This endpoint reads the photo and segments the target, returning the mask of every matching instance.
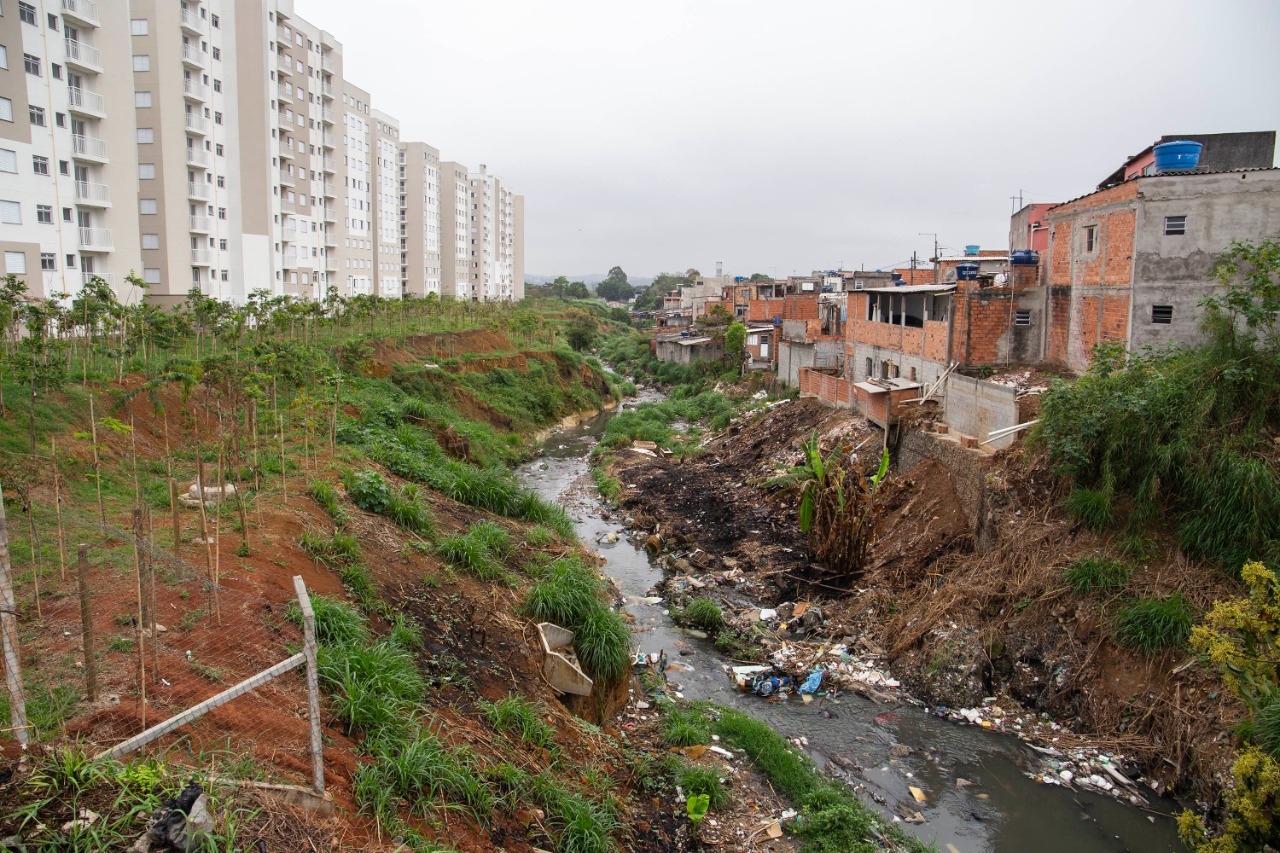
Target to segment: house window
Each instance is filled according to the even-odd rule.
[[[55,125],[60,128],[66,128],[66,114],[59,112],[55,112]]]
[[[17,173],[17,160],[16,151],[7,149],[0,149],[0,172]]]
[[[227,220],[227,209],[224,207],[219,207],[217,213],[218,219],[223,220]]]
[[[53,78],[59,80],[63,79],[62,74],[62,69],[60,65],[55,63],[51,65],[51,72]]]
[[[1085,242],[1085,252],[1094,252],[1097,246],[1097,225],[1091,225],[1084,228]]]
[[[37,76],[41,76],[41,62],[39,57],[28,54],[24,54],[24,67],[27,74]]]
[[[211,26],[216,29],[220,27],[220,20],[219,16],[215,14],[211,16]]]
[[[5,270],[7,274],[11,274],[26,275],[26,266],[25,253],[18,251],[7,251],[4,253],[5,261]]]
[[[31,125],[43,127],[46,126],[46,114],[44,108],[33,106],[29,106],[29,120]]]
[[[212,50],[212,58],[215,60],[220,60],[221,56],[220,48],[214,47]]]
[[[141,245],[144,250],[156,250],[160,248],[159,238],[158,234],[141,234]]]
[[[19,14],[21,22],[35,26],[37,20],[35,7],[27,3],[19,2]]]
[[[53,220],[52,205],[37,205],[37,222],[43,224],[52,224]]]
[[[917,381],[917,370],[914,366],[909,369],[909,377],[911,381]]]
[[[148,199],[144,198],[139,200],[139,210],[140,214],[151,215],[158,213],[157,199]]]
[[[136,72],[145,72],[150,71],[150,60],[149,55],[133,55],[133,70]]]
[[[56,253],[41,253],[40,256],[41,267],[42,271],[57,271],[57,260]]]
[[[137,142],[141,144],[148,144],[154,142],[154,130],[151,128],[137,128]]]
[[[1015,310],[1014,325],[1017,326],[1031,326],[1031,310]]]
[[[228,240],[224,238],[219,240],[219,249],[222,251],[228,251]]]
[[[3,45],[0,45],[0,69],[7,70],[9,68],[7,56],[7,47]]]
[[[135,94],[135,108],[148,108],[152,107],[152,94],[148,91],[137,91]]]
[[[13,120],[12,101],[8,98],[0,97],[0,120],[12,122]]]
[[[1154,324],[1172,324],[1173,316],[1173,305],[1152,305],[1151,312],[1151,322]]]
[[[1177,216],[1166,216],[1164,219],[1164,235],[1169,236],[1185,235],[1186,231],[1186,215],[1179,215]]]
[[[40,175],[49,175],[49,162],[47,157],[37,155],[33,155],[33,173]]]
[[[140,180],[150,180],[155,179],[156,175],[155,163],[139,163],[138,167]]]
[[[153,284],[157,284],[161,282],[161,272],[159,268],[144,268],[144,274],[143,278],[146,283]]]
[[[47,16],[48,28],[53,31],[57,31],[59,28],[59,19],[56,14],[49,13]]]
[[[132,36],[143,36],[148,35],[149,29],[149,20],[145,19],[131,19],[130,26]]]
[[[76,254],[65,254],[65,260],[66,268],[71,269],[76,269]]]
[[[71,176],[70,161],[60,160],[59,163],[59,174],[66,176]]]
[[[21,214],[21,208],[19,202],[8,200],[0,200],[0,223],[18,225],[22,225]]]

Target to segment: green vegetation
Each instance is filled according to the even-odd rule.
[[[1124,520],[1134,532],[1170,520],[1180,546],[1188,555],[1213,561],[1234,573],[1249,559],[1280,560],[1280,471],[1271,437],[1280,432],[1280,286],[1280,241],[1269,239],[1255,244],[1237,243],[1224,253],[1214,271],[1222,289],[1205,300],[1205,346],[1126,354],[1122,343],[1096,347],[1090,372],[1073,383],[1057,381],[1044,396],[1037,433],[1058,470],[1076,485],[1070,509],[1095,529],[1111,525],[1120,505],[1116,497],[1126,494],[1133,509]]]
[[[708,808],[715,809],[724,805],[729,800],[729,788],[722,777],[718,768],[713,766],[684,765],[676,774],[676,780],[681,789],[688,793],[708,796]]]
[[[733,403],[724,395],[716,391],[700,391],[691,385],[674,388],[666,401],[642,403],[635,408],[618,413],[608,423],[601,441],[601,448],[622,448],[637,440],[653,441],[661,447],[679,453],[687,452],[687,446],[677,439],[678,433],[674,425],[681,422],[687,425],[706,424],[710,429],[719,430],[727,426],[735,411]]]
[[[712,730],[708,715],[701,705],[677,705],[663,702],[662,737],[666,743],[679,747],[707,744],[711,741]]]
[[[721,609],[712,601],[706,598],[699,597],[694,599],[684,608],[679,612],[679,621],[690,624],[712,635],[716,634],[724,628],[725,622]]]
[[[1226,817],[1220,836],[1211,838],[1200,817],[1188,810],[1179,815],[1178,825],[1183,840],[1194,853],[1238,853],[1280,847],[1280,771],[1280,582],[1274,572],[1258,561],[1244,565],[1241,574],[1249,596],[1216,603],[1202,624],[1193,628],[1189,643],[1207,663],[1219,671],[1227,687],[1243,701],[1249,716],[1241,731],[1246,742],[1232,766],[1232,784],[1226,788],[1221,805]]]
[[[1096,591],[1107,592],[1116,592],[1122,590],[1127,586],[1132,571],[1129,567],[1117,560],[1103,556],[1081,557],[1072,562],[1064,572],[1064,579],[1077,594],[1086,595]]]
[[[1114,632],[1116,640],[1123,645],[1151,654],[1163,649],[1183,646],[1191,631],[1193,616],[1191,605],[1179,592],[1163,599],[1147,598],[1135,599],[1121,608],[1114,618]]]
[[[594,679],[614,683],[626,675],[630,665],[631,633],[622,616],[610,609],[605,599],[603,585],[596,572],[577,557],[563,557],[553,561],[541,578],[529,591],[522,606],[523,613],[536,621],[551,622],[574,631],[574,650],[584,670]]]
[[[473,522],[467,533],[453,536],[441,541],[437,548],[438,553],[453,566],[469,573],[482,580],[489,581],[503,579],[508,575],[502,561],[511,546],[509,533],[505,529],[490,521]]]
[[[483,704],[483,712],[486,719],[498,732],[514,735],[523,743],[545,748],[552,745],[556,730],[542,718],[546,711],[515,693],[497,702]]]

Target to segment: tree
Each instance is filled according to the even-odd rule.
[[[736,321],[731,323],[725,333],[725,347],[727,359],[735,363],[741,361],[745,347],[747,329],[745,325]]]
[[[692,283],[692,279],[686,275],[661,272],[654,279],[648,288],[639,295],[634,306],[636,310],[653,310],[661,308],[664,296],[669,292],[682,286]],[[690,270],[693,274],[697,274],[697,270]]]
[[[773,281],[773,277],[762,273],[754,273],[749,277],[749,282],[754,283],[765,283]]]
[[[585,283],[581,281],[576,281],[569,284],[566,291],[567,298],[572,299],[591,299],[591,292]]]
[[[590,315],[583,312],[576,312],[570,320],[566,334],[567,343],[576,351],[582,351],[590,348],[594,343],[597,331],[596,322]]]
[[[634,297],[634,290],[628,281],[626,273],[618,266],[613,266],[606,277],[597,285],[596,292],[599,297],[608,301],[628,302]]]

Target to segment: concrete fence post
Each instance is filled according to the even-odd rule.
[[[25,699],[19,663],[16,607],[12,583],[12,574],[2,487],[0,485],[0,641],[3,647],[3,656],[10,711],[10,725],[19,744],[25,747],[29,742],[29,736],[25,705]]]
[[[306,674],[308,694],[308,713],[310,725],[310,742],[313,766],[313,784],[317,793],[324,794],[325,785],[319,703],[319,692],[317,658],[318,646],[316,637],[315,616],[304,581],[300,576],[294,576],[294,583],[303,617],[304,637],[304,654],[306,658]]]

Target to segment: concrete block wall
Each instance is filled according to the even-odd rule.
[[[953,373],[947,380],[943,407],[944,419],[951,431],[958,434],[977,437],[978,441],[984,441],[990,432],[1018,424],[1018,408],[1016,390],[1010,387]],[[1015,439],[1012,435],[990,443],[985,446],[995,449],[1007,446]]]

